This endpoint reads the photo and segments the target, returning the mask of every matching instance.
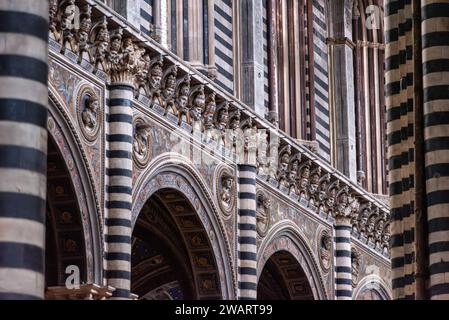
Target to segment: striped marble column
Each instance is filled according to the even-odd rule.
[[[106,153],[107,161],[107,185],[106,190],[107,196],[106,207],[107,213],[105,222],[106,226],[105,245],[106,249],[105,260],[105,274],[108,284],[116,289],[113,293],[112,299],[128,299],[130,295],[131,231],[132,173],[132,149],[133,129],[132,122],[133,86],[121,83],[112,83],[110,87],[109,111],[107,116],[109,129],[107,136],[107,149]]]
[[[339,300],[352,300],[352,278],[351,265],[352,267],[351,258],[351,225],[350,218],[337,216],[335,226],[335,260],[336,282],[336,298]]]
[[[449,66],[449,0],[421,0],[421,6],[422,22],[421,26],[422,42],[423,94],[425,169],[425,184],[427,200],[429,255],[429,268],[430,278],[429,295],[431,299],[444,300],[449,299]]]
[[[238,167],[238,300],[255,300],[257,297],[257,256],[256,233],[256,166],[248,164],[239,164]]]
[[[45,247],[46,174],[47,131],[46,127],[48,98],[47,77],[48,1],[22,0],[1,0],[0,6],[0,178],[0,299],[42,299],[44,295],[45,278],[44,273]]]

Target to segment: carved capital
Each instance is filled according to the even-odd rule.
[[[351,209],[352,211],[350,204],[349,188],[346,185],[337,192],[336,198],[337,204],[336,202],[336,207],[334,212],[335,214],[335,218],[338,219],[350,222],[351,214]]]
[[[129,37],[122,39],[123,32],[122,28],[120,28],[114,32],[111,38],[110,52],[108,57],[110,65],[109,66],[109,72],[111,83],[123,83],[134,87],[136,79],[134,78],[145,65],[145,61],[142,59],[146,49],[141,48],[133,43],[133,39]]]

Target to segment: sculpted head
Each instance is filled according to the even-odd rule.
[[[162,74],[162,67],[159,65],[161,64],[155,64],[151,70],[149,84],[152,89],[155,90],[159,89],[161,84]]]

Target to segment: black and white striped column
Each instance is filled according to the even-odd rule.
[[[247,164],[239,164],[238,167],[238,300],[255,300],[257,297],[257,256],[256,233],[256,166]]]
[[[132,122],[133,86],[125,84],[110,84],[109,112],[107,117],[109,129],[107,137],[107,184],[106,191],[107,195],[106,208],[107,212],[105,222],[106,226],[105,245],[106,252],[105,257],[105,275],[107,279],[107,284],[115,288],[112,298],[119,299],[128,299],[130,294],[131,260],[131,213],[132,191],[132,149],[133,129]]]
[[[1,0],[0,5],[0,217],[0,299],[42,299],[44,295],[45,278],[44,273],[45,249],[46,173],[47,131],[46,127],[48,95],[47,82],[48,69],[47,60],[48,18],[48,1],[22,0]]]
[[[449,0],[421,0],[421,7],[422,21],[421,28],[422,39],[423,93],[425,171],[428,225],[429,265],[430,280],[429,287],[429,295],[432,300],[449,300],[449,294]]]
[[[352,300],[352,274],[351,269],[352,265],[351,260],[351,228],[350,218],[337,216],[335,226],[335,260],[336,282],[336,287],[335,291],[337,300]]]

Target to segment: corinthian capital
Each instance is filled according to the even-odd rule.
[[[343,186],[337,193],[336,197],[337,201],[335,211],[335,218],[337,222],[347,223],[350,224],[352,210],[353,210],[350,199],[349,190],[348,186]]]
[[[112,36],[111,43],[111,48],[109,58],[110,66],[109,70],[111,83],[121,83],[134,86],[135,82],[135,78],[141,68],[145,66],[143,58],[145,51],[146,50],[134,44],[132,38],[126,38],[121,42],[121,30],[119,30]]]

